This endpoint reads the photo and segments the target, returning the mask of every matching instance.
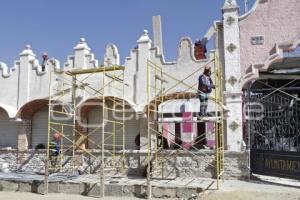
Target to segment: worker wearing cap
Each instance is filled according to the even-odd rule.
[[[57,132],[52,135],[52,140],[49,145],[49,155],[51,163],[53,167],[55,166],[57,162],[57,158],[60,153],[60,140],[61,136],[60,133]]]
[[[42,64],[42,71],[44,72],[46,69],[46,64],[49,58],[48,54],[45,52],[42,54],[43,61]]]
[[[211,76],[211,70],[210,66],[206,66],[204,69],[204,70],[203,74],[200,75],[198,81],[198,92],[200,103],[200,116],[208,116],[207,111],[208,104],[208,100],[209,94],[213,91],[211,90],[216,88],[215,87],[210,76]]]

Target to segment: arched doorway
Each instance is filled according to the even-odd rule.
[[[34,149],[38,147],[39,148],[46,148],[48,140],[48,125],[49,107],[48,109],[49,99],[37,99],[29,102],[22,106],[19,110],[17,114],[17,118],[21,118],[23,122],[27,121],[31,122],[25,124],[30,124],[30,127],[26,130],[31,132],[30,133],[26,133],[28,142],[29,142],[29,147]],[[51,127],[56,129],[50,131],[56,132],[55,130],[59,132],[63,132],[66,137],[73,134],[73,126],[68,126],[63,128],[59,125],[52,125]],[[54,122],[68,124],[74,124],[70,120],[62,118],[59,114],[55,115],[56,116],[51,116],[53,120],[51,121]],[[52,107],[55,110],[61,110],[62,106],[58,103],[57,106]],[[70,140],[65,140],[63,139],[62,143],[70,144]]]
[[[114,144],[116,150],[122,150],[123,140],[124,140],[125,149],[136,149],[135,138],[139,133],[139,122],[138,115],[130,104],[126,100],[125,105],[124,119],[125,125],[118,123],[123,121],[123,114],[121,107],[116,111],[112,110],[113,106],[112,102],[116,100],[120,102],[124,100],[116,97],[105,97],[106,106],[105,111],[105,115],[104,119],[108,121],[104,121],[105,143],[105,149],[112,149]],[[87,145],[89,149],[94,149],[101,148],[102,130],[103,117],[102,98],[91,98],[84,102],[81,108],[81,118],[84,118],[85,124],[81,125],[86,128],[86,133],[88,136]],[[123,137],[123,127],[125,128],[125,133]],[[113,120],[117,123],[112,123]]]
[[[46,149],[46,146],[48,137],[48,107],[45,106],[39,110],[37,110],[34,114],[32,118],[32,147],[35,148],[39,145],[44,145]]]
[[[19,109],[17,113],[16,118],[20,118],[23,122],[30,122],[28,123],[22,123],[31,126],[25,129],[23,129],[27,131],[26,136],[27,134],[27,139],[29,146],[29,148],[34,148],[39,144],[43,144],[45,148],[47,136],[47,127],[48,121],[47,123],[48,115],[48,100],[46,99],[35,99],[25,104]]]
[[[43,147],[43,146],[47,148],[48,138],[48,132],[49,120],[48,122],[49,116],[49,109],[48,105],[47,105],[36,111],[32,117],[32,148]],[[57,123],[55,124],[51,124],[50,133],[49,139],[52,140],[52,135],[56,132],[58,132],[62,134],[61,142],[62,148],[68,149],[72,144],[73,136],[73,120],[71,119],[67,116],[63,114],[58,113],[54,113],[54,115],[52,111],[51,119],[51,123]],[[63,112],[62,107],[62,106],[58,104],[58,105],[53,107],[53,110],[60,112]]]
[[[0,142],[0,146],[1,148],[8,147],[15,149],[18,147],[18,142],[19,124],[15,120],[11,120],[6,110],[0,107],[0,135],[1,139]]]

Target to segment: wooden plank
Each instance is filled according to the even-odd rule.
[[[92,68],[86,69],[79,69],[71,70],[64,72],[68,75],[72,75],[71,76],[75,75],[79,75],[84,74],[105,72],[119,70],[125,70],[125,67],[124,66],[116,65],[115,66],[105,67]]]

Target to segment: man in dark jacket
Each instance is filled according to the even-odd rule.
[[[203,74],[200,75],[198,81],[198,93],[200,101],[200,116],[208,116],[207,112],[208,100],[209,94],[213,91],[211,90],[216,88],[215,87],[210,76],[211,76],[211,70],[209,66],[206,66],[204,70]]]

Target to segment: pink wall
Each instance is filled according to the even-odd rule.
[[[258,64],[263,63],[268,57],[270,51],[276,43],[278,44],[295,41],[300,37],[300,0],[265,0],[264,3],[259,3],[255,11],[240,21],[240,30],[241,52],[241,60],[242,74],[244,75],[247,68],[252,64]],[[252,45],[250,39],[254,36],[264,36],[264,45]]]

